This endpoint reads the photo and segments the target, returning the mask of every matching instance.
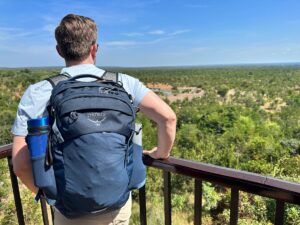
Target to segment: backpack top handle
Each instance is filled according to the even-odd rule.
[[[69,79],[67,80],[72,81],[83,78],[93,78],[97,80],[96,82],[107,83],[111,83],[120,87],[123,87],[123,85],[122,83],[118,81],[118,73],[113,73],[109,72],[109,77],[108,75],[106,80],[106,74],[107,74],[106,71],[102,77],[100,77],[95,75],[89,74],[83,74],[72,77]],[[105,78],[103,78],[104,76]]]
[[[82,75],[78,75],[73,77],[69,79],[70,81],[79,79],[84,78],[93,78],[97,80],[103,81],[106,80],[101,77],[95,75],[89,74],[80,74]]]

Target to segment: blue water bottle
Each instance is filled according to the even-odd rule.
[[[42,193],[49,199],[56,199],[57,191],[53,167],[47,160],[48,138],[50,129],[49,124],[49,120],[46,116],[42,118],[28,120],[27,124],[28,126],[28,134],[26,140],[30,154],[30,158],[32,163],[32,168],[34,180],[35,185],[39,188]]]

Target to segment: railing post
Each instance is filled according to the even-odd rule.
[[[13,192],[15,204],[17,214],[18,222],[19,225],[25,225],[25,223],[24,218],[22,205],[20,195],[19,189],[18,182],[17,178],[13,171],[12,162],[11,157],[7,157],[9,170],[10,174],[11,181]]]
[[[195,180],[194,198],[194,225],[201,225],[202,223],[202,180],[196,179]]]
[[[230,225],[237,225],[238,221],[238,213],[239,197],[239,192],[238,188],[234,188],[236,187],[232,188],[231,189],[231,194],[230,211]]]
[[[51,215],[52,223],[54,225],[54,211],[53,206],[50,206]]]
[[[275,225],[283,225],[284,223],[284,201],[278,200],[276,202],[275,222]]]
[[[147,225],[147,221],[146,208],[146,198],[145,185],[139,189],[139,198],[140,214],[140,224],[143,225]]]
[[[43,224],[45,225],[49,225],[49,221],[48,217],[47,206],[46,201],[44,197],[41,197],[40,200],[42,214],[43,220]]]
[[[171,173],[166,171],[163,172],[164,178],[164,209],[165,221],[165,225],[170,225],[172,224],[171,217]]]
[[[53,206],[50,206],[51,214],[52,224],[54,224],[54,211]]]

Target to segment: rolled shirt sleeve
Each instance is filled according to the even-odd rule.
[[[52,88],[50,83],[47,81],[42,81],[32,85],[27,88],[22,97],[18,106],[16,117],[13,126],[11,130],[12,134],[19,136],[26,136],[28,132],[27,131],[27,120],[32,119],[43,117],[48,115],[46,108],[50,98]]]
[[[138,107],[138,106],[146,94],[151,91],[150,89],[145,86],[142,82],[135,78],[127,75],[125,74],[120,74],[120,80],[123,84],[124,87],[127,92],[133,96],[133,103],[134,107]]]

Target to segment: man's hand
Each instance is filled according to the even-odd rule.
[[[157,150],[157,147],[155,147],[151,150],[145,150],[142,152],[146,155],[150,156],[151,158],[158,159],[166,159],[170,156],[169,155],[165,156],[167,155],[162,156],[161,154],[160,156],[160,151]]]

